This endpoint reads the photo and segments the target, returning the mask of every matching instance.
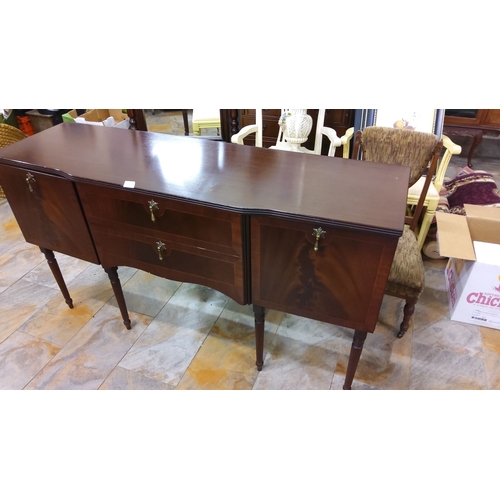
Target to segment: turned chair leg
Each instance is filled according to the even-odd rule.
[[[400,329],[396,337],[401,339],[408,329],[410,321],[414,313],[417,299],[407,298],[406,301],[403,312],[404,316],[403,315],[403,320],[400,326]]]

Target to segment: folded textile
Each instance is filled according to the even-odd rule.
[[[480,170],[473,170],[468,167],[463,167],[453,179],[444,182],[443,187],[449,206],[448,212],[463,215],[465,214],[464,204],[492,206],[496,206],[500,207],[500,195],[498,187],[492,175],[486,171]]]

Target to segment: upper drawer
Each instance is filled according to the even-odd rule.
[[[78,182],[78,189],[89,223],[121,229],[128,232],[168,239],[170,241],[199,247],[235,256],[242,256],[242,215],[213,208],[164,198],[160,196],[142,194],[129,190],[96,186]]]

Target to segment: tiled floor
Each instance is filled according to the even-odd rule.
[[[134,269],[120,268],[119,273],[133,325],[131,331],[124,328],[107,276],[100,267],[62,255],[56,256],[75,304],[74,310],[67,307],[38,248],[25,242],[6,200],[0,198],[0,389],[341,389],[352,338],[351,330],[270,310],[266,319],[265,364],[262,372],[256,371],[252,306],[241,306],[217,291],[191,284],[168,281]],[[426,288],[418,303],[413,322],[403,339],[396,339],[396,327],[401,319],[403,301],[385,296],[376,332],[368,335],[352,389],[500,389],[500,332],[450,321],[443,272],[446,261],[426,259]],[[500,186],[500,141],[485,139],[476,154],[475,168],[485,166],[496,175]],[[148,112],[147,118],[158,125],[167,116],[171,133],[184,133],[181,115],[156,112],[154,117]],[[450,175],[466,163],[463,154],[450,164]]]

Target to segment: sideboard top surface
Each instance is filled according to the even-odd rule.
[[[70,123],[63,123],[0,150],[0,162],[106,185],[123,186],[126,181],[136,182],[133,189],[230,209],[244,213],[287,215],[296,215],[304,219],[321,219],[399,232],[403,229],[409,172],[407,167],[274,150],[187,137]]]

